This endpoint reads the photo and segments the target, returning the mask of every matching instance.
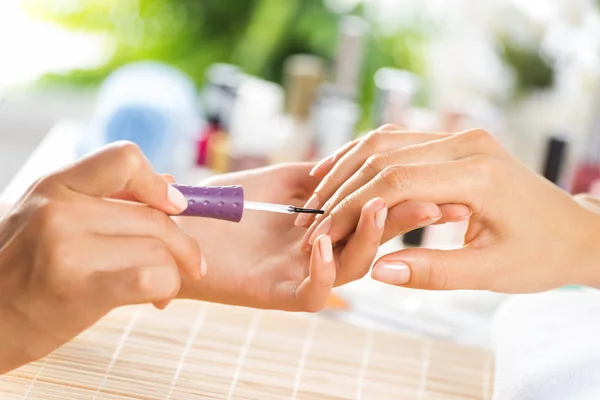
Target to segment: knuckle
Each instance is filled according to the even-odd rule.
[[[127,168],[131,170],[135,170],[139,168],[143,163],[144,157],[143,153],[139,147],[135,143],[127,141],[119,141],[114,144],[113,148],[116,153],[118,158],[123,164]]]
[[[398,125],[392,124],[385,124],[380,127],[376,130],[383,132],[391,132],[401,130],[405,129],[404,128]]]
[[[383,141],[387,131],[376,130],[368,133],[361,141],[360,146],[364,149],[371,152],[375,152],[381,145]]]
[[[471,144],[473,144],[478,148],[485,151],[491,149],[495,142],[492,134],[487,131],[483,129],[472,129],[459,134],[461,138]]]
[[[405,166],[399,165],[394,165],[384,169],[381,173],[381,178],[384,184],[389,187],[401,190],[404,188],[409,180],[409,174],[408,170]]]
[[[426,275],[427,287],[434,289],[441,290],[447,289],[448,285],[448,266],[442,259],[437,259],[428,266],[427,274]]]
[[[353,207],[355,203],[354,196],[350,196],[346,197],[340,201],[339,205],[331,212],[332,217],[336,214],[338,210],[340,211],[351,210]]]
[[[130,290],[136,293],[145,293],[150,292],[154,289],[154,285],[155,279],[154,280],[155,269],[149,268],[138,268],[133,271],[130,283]]]
[[[389,166],[389,156],[385,153],[380,153],[369,157],[364,164],[364,168],[368,171],[375,172],[376,174],[380,172]]]

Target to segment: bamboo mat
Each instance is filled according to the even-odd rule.
[[[176,301],[165,311],[158,311],[149,306],[129,307],[116,310],[73,341],[44,359],[0,377],[0,399],[60,400],[99,399],[254,399],[258,400],[279,399],[491,399],[492,386],[492,358],[490,353],[447,343],[366,330],[346,325],[317,316],[255,310],[196,302]]]

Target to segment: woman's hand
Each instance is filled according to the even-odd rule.
[[[197,242],[183,232],[167,214],[177,214],[186,207],[185,198],[153,170],[138,148],[128,143],[117,143],[37,182],[30,189],[0,222],[0,374],[44,356],[93,324],[110,310],[121,305],[152,302],[162,307],[178,293],[182,272],[191,280],[198,280],[205,272]],[[115,199],[135,200],[137,203]]]
[[[330,210],[362,185],[368,181],[368,177],[378,170],[380,161],[375,155],[381,157],[388,152],[450,136],[449,134],[414,134],[394,125],[386,125],[361,138],[349,143],[333,155],[323,160],[311,171],[311,175],[323,179],[320,183],[304,207],[311,208],[322,208]],[[428,225],[459,221],[469,217],[471,211],[463,205],[447,204],[438,205],[434,203],[425,201],[406,201],[390,209],[387,219],[387,228],[382,241],[386,242],[393,237]],[[295,225],[308,227],[315,220],[313,215],[306,214],[298,216]],[[306,248],[309,234],[304,242],[304,248]],[[364,178],[361,180],[357,179],[358,175]],[[351,183],[347,183],[351,178]]]
[[[430,202],[436,204],[462,204],[472,211],[463,249],[453,250],[408,249],[382,257],[374,266],[372,275],[375,279],[412,288],[435,289],[481,289],[504,292],[527,292],[542,291],[568,284],[600,285],[600,271],[597,266],[600,257],[597,242],[600,232],[600,216],[578,202],[562,190],[528,169],[509,154],[485,131],[474,130],[454,135],[402,132],[390,133],[384,136],[391,145],[373,152],[363,165],[364,155],[357,159],[349,157],[340,161],[330,175],[342,169],[353,171],[349,180],[332,184],[334,176],[326,177],[324,191],[334,193],[327,203],[325,215],[319,217],[304,238],[311,244],[316,236],[328,233],[335,244],[354,232],[361,206],[374,197],[382,197],[391,208],[414,201]],[[408,141],[413,143],[407,147],[396,148],[395,143]]]
[[[344,271],[349,278],[357,279],[367,273],[379,247],[387,211],[386,203],[380,199],[372,199],[360,208],[354,235],[349,240],[333,249],[328,235],[315,238],[312,253],[301,250],[299,243],[306,230],[294,226],[294,216],[265,212],[246,210],[240,224],[192,217],[176,217],[177,222],[199,241],[209,267],[209,273],[199,282],[190,282],[184,279],[179,297],[259,308],[314,312],[322,309],[336,280],[337,271]],[[206,185],[243,185],[246,200],[298,205],[304,204],[321,179],[309,176],[312,164],[288,164],[237,173],[218,176],[201,184]]]

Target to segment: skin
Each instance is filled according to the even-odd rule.
[[[462,204],[471,210],[464,246],[457,250],[407,249],[384,256],[376,262],[372,272],[373,278],[392,284],[421,289],[478,289],[512,293],[535,292],[570,284],[598,286],[600,277],[596,263],[600,256],[596,243],[600,233],[600,220],[597,203],[588,198],[575,198],[530,170],[507,152],[486,131],[474,130],[457,134],[432,134],[387,129],[374,132],[366,139],[377,144],[362,148],[360,152],[349,152],[336,162],[316,194],[326,200],[326,214],[314,221],[302,242],[309,245],[317,235],[328,234],[334,243],[345,239],[354,229],[358,208],[374,196],[383,198],[391,208],[407,202],[422,201],[437,204]],[[340,184],[334,176],[337,170],[349,171],[350,177]],[[412,142],[409,146],[397,146],[406,141]]]
[[[248,212],[239,224],[195,218],[170,216],[180,213],[187,204],[180,193],[170,187],[173,177],[157,175],[138,148],[130,143],[116,143],[36,182],[0,221],[0,374],[47,355],[92,325],[112,309],[129,304],[151,303],[162,309],[174,298],[186,298],[261,308],[314,312],[322,309],[336,280],[336,271],[348,271],[353,276],[364,275],[368,270],[381,242],[388,206],[383,200],[375,198],[365,204],[355,231],[349,240],[333,249],[330,238],[325,235],[315,239],[312,253],[300,251],[298,244],[306,230],[293,226],[294,216],[260,212]],[[223,176],[202,183],[206,185],[242,184],[247,199],[301,205],[318,185],[318,179],[310,176],[311,164],[291,164]]]

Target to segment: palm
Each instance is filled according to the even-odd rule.
[[[237,224],[215,220],[188,218],[180,218],[178,222],[184,229],[198,240],[208,265],[208,275],[199,283],[183,283],[181,296],[209,301],[263,308],[297,309],[298,305],[292,297],[298,286],[308,276],[311,253],[300,250],[300,243],[306,229],[294,227],[294,216],[257,211],[246,211],[241,222]],[[309,177],[310,165],[295,164],[216,177],[202,183],[208,185],[243,185],[246,200],[298,205],[303,205],[318,183],[316,179]]]

